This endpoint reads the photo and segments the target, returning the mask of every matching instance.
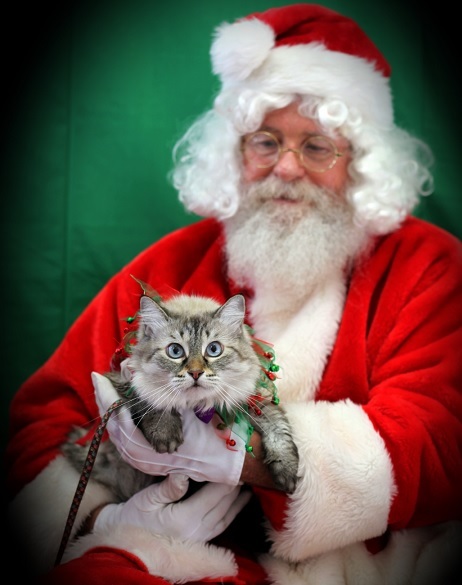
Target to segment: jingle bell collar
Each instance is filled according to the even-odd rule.
[[[325,7],[314,4],[296,4],[254,13],[231,24],[225,23],[217,28],[211,50],[213,71],[221,78],[222,86],[216,102],[222,108],[231,108],[243,92],[252,91],[263,93],[290,93],[340,99],[367,123],[389,126],[393,121],[392,100],[389,84],[390,66],[377,47],[353,20]]]

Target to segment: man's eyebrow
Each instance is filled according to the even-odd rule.
[[[281,130],[273,127],[269,125],[262,125],[258,131],[262,131],[269,132],[274,135],[279,137],[284,135],[284,132]],[[321,132],[313,130],[314,131],[306,131],[301,133],[301,138],[306,138],[314,136],[326,136],[326,138],[331,138]]]
[[[263,125],[259,127],[258,131],[265,131],[273,133],[277,133],[281,134],[282,132],[279,130],[268,125]]]

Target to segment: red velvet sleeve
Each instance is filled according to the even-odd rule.
[[[458,241],[433,226],[426,231],[424,223],[415,225],[414,234],[402,241],[396,261],[387,274],[387,279],[381,290],[381,296],[371,308],[368,335],[369,378],[371,390],[365,410],[384,440],[392,460],[397,490],[390,513],[389,522],[393,528],[431,524],[462,517],[461,495],[462,491],[462,247]]]
[[[358,268],[352,280],[337,340],[325,374],[318,398],[331,401],[348,398],[361,405],[384,441],[392,462],[397,492],[390,511],[389,522],[393,528],[430,524],[462,517],[462,357],[462,247],[460,241],[436,227],[412,218],[399,231],[383,239],[374,254],[363,266]]]

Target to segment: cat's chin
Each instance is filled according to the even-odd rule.
[[[199,398],[196,393],[195,395],[190,394],[177,399],[175,408],[186,409],[192,409],[196,412],[206,413],[215,409],[225,409],[231,412],[236,406],[236,402],[231,399],[226,401],[223,397],[218,397],[215,395],[208,395],[203,398]]]
[[[205,399],[197,399],[197,397],[185,397],[185,400],[180,400],[177,402],[183,402],[183,405],[180,406],[180,408],[190,409],[194,409],[195,411],[199,411],[204,412],[209,410],[215,407],[216,403],[213,399],[209,398]]]

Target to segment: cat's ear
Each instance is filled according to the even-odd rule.
[[[147,296],[143,295],[140,300],[140,323],[138,331],[138,338],[140,339],[146,336],[152,337],[159,327],[164,327],[168,319],[168,317],[164,310],[154,300]]]
[[[215,316],[224,322],[229,327],[238,331],[243,325],[245,314],[245,300],[242,294],[238,294],[231,297],[216,311]]]

